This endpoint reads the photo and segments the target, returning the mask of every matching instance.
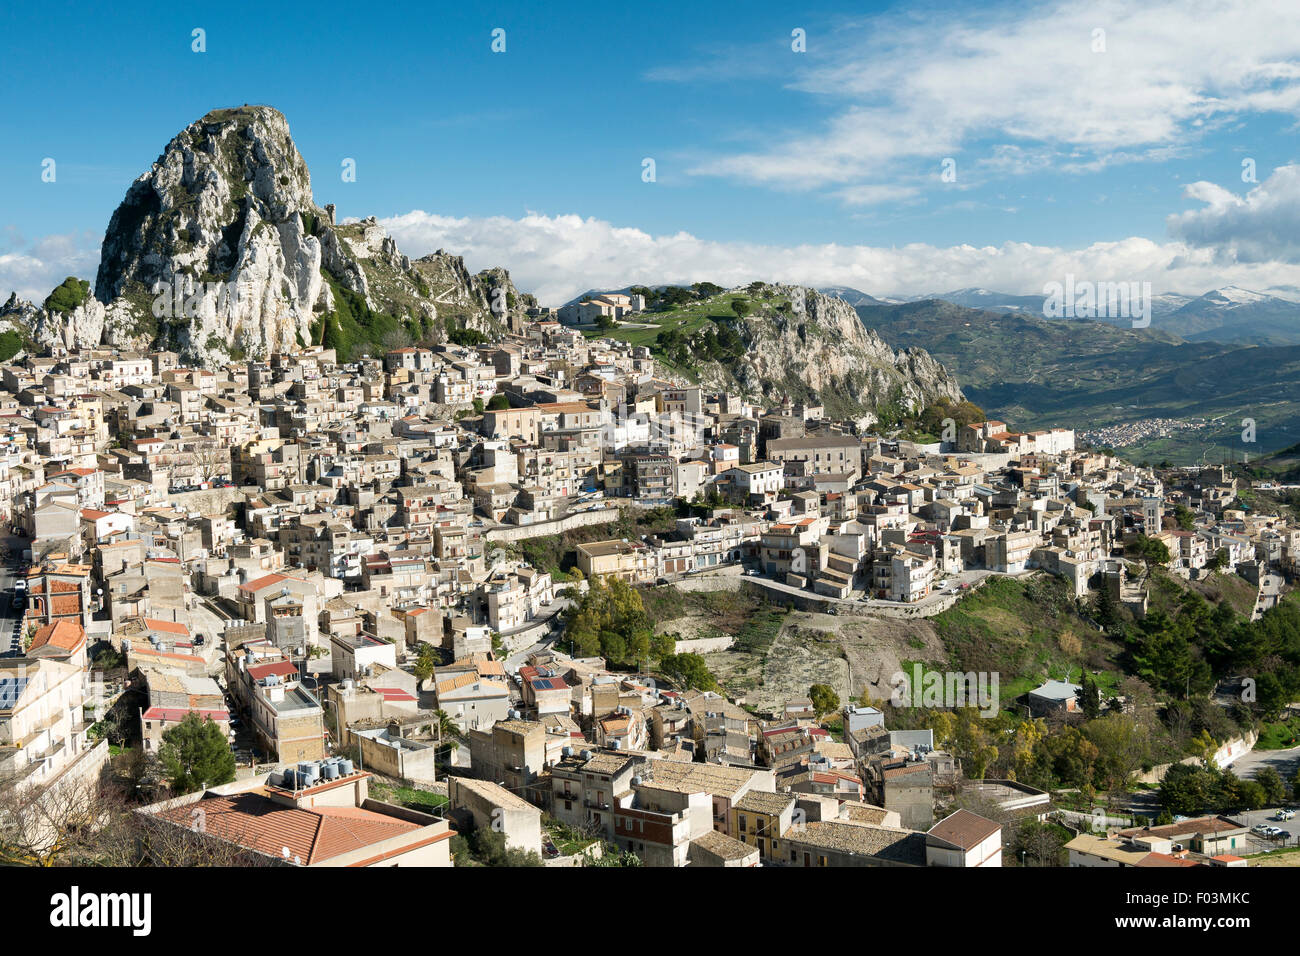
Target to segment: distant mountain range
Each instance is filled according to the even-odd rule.
[[[1026,309],[1005,311],[975,309],[936,298],[897,304],[863,305],[855,308],[864,323],[894,348],[921,347],[955,374],[966,395],[989,414],[1020,427],[1068,426],[1081,430],[1156,419],[1198,420],[1199,426],[1163,434],[1126,451],[1153,460],[1193,461],[1209,453],[1211,461],[1229,455],[1256,457],[1296,443],[1300,435],[1300,345],[1279,346],[1185,340],[1165,330],[1161,322],[1143,330],[1090,320],[1053,320]],[[1248,446],[1241,442],[1243,417],[1257,421],[1257,442]]]
[[[1227,285],[1196,297],[1172,293],[1152,296],[1152,325],[1188,342],[1214,342],[1263,345],[1300,345],[1300,289],[1280,288],[1260,292]],[[846,287],[829,287],[821,291],[843,298],[855,307],[933,300],[939,300],[966,307],[1001,313],[1015,313],[1044,317],[1044,295],[1018,295],[979,288],[969,288],[910,297],[879,297]],[[1129,319],[1097,319],[1118,326],[1130,326]]]

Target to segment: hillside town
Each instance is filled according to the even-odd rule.
[[[98,779],[122,753],[135,754],[136,813],[158,827],[192,831],[244,855],[287,865],[449,865],[486,852],[482,832],[504,833],[505,850],[567,867],[634,857],[642,866],[805,866],[1000,867],[1016,820],[1052,813],[1054,795],[1026,783],[974,773],[928,729],[893,725],[890,702],[793,698],[762,713],[722,685],[707,690],[655,664],[688,648],[665,648],[632,663],[576,648],[569,625],[596,590],[608,597],[714,580],[753,590],[769,603],[832,615],[917,620],[943,613],[998,578],[1049,575],[1081,602],[1100,592],[1138,617],[1152,596],[1131,547],[1136,538],[1165,547],[1167,573],[1193,582],[1212,570],[1233,572],[1255,589],[1254,620],[1280,601],[1297,570],[1300,524],[1239,506],[1240,481],[1223,468],[1155,471],[1079,447],[1070,429],[1018,432],[1012,422],[946,420],[943,441],[878,432],[871,419],[830,420],[822,407],[792,401],[764,406],[738,394],[710,394],[660,366],[648,347],[588,336],[542,312],[495,344],[406,346],[341,364],[333,350],[316,345],[211,369],[186,366],[179,354],[57,348],[47,357],[23,353],[0,371],[0,471],[5,531],[4,604],[12,641],[0,663],[0,755],[7,789],[47,794]],[[1250,827],[1214,813],[1154,826],[1081,827],[1069,845],[1070,865],[1241,866]],[[234,779],[185,789],[159,783],[158,758],[194,720],[218,730],[238,766]],[[1066,674],[1028,691],[1024,703],[1037,717],[1080,710],[1085,686]],[[614,294],[584,299],[568,320],[631,316],[645,304]],[[555,563],[536,544],[565,534],[581,539]],[[58,841],[34,833],[29,853]]]

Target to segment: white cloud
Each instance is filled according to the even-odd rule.
[[[1184,197],[1204,203],[1201,208],[1170,216],[1167,221],[1170,235],[1193,246],[1219,249],[1224,260],[1246,263],[1257,263],[1278,260],[1300,263],[1300,165],[1288,165],[1277,169],[1263,182],[1253,187],[1242,197],[1218,185],[1202,181],[1190,184],[1184,189]]]
[[[683,232],[654,236],[642,230],[575,215],[474,218],[453,218],[416,211],[382,221],[406,254],[416,257],[442,248],[463,254],[472,272],[497,264],[508,268],[518,288],[536,293],[543,304],[557,305],[591,288],[616,288],[631,284],[687,283],[706,279],[729,287],[763,279],[815,286],[843,285],[880,295],[916,295],[974,286],[1021,294],[1041,293],[1044,283],[1063,280],[1066,273],[1095,281],[1151,281],[1155,292],[1201,293],[1228,283],[1255,289],[1300,284],[1300,266],[1284,263],[1223,262],[1216,249],[1179,241],[1162,243],[1139,237],[1095,243],[1078,250],[1011,242],[995,246],[911,244],[894,248],[834,244],[781,245],[709,240]]]
[[[1067,171],[1084,172],[1120,161],[1158,161],[1205,131],[1247,113],[1271,112],[1294,115],[1300,110],[1300,7],[1291,0],[1114,0],[1096,4],[1063,3],[1029,10],[1020,5],[926,18],[891,13],[809,37],[809,67],[793,86],[824,102],[831,113],[824,125],[754,150],[700,161],[691,172],[796,189],[878,183],[921,160],[963,155],[963,148],[993,155],[989,165],[1015,173],[1040,168],[1047,157]],[[1104,30],[1105,52],[1094,52],[1094,30]]]
[[[730,286],[761,279],[818,286],[845,285],[878,295],[912,295],[976,286],[1023,294],[1041,293],[1043,284],[1071,273],[1082,280],[1151,281],[1156,292],[1195,294],[1229,284],[1255,289],[1300,285],[1300,240],[1293,225],[1300,220],[1300,166],[1281,167],[1243,197],[1212,183],[1189,184],[1186,196],[1202,203],[1202,208],[1169,217],[1170,241],[1134,237],[1092,244],[1078,250],[1016,242],[982,246],[915,243],[896,247],[811,243],[785,245],[707,239],[684,231],[658,235],[589,217],[530,213],[521,217],[456,218],[415,211],[383,221],[406,254],[417,257],[442,248],[464,256],[472,271],[497,265],[508,268],[519,288],[536,293],[544,304],[556,305],[588,289],[707,280]],[[13,290],[37,303],[68,274],[93,280],[98,260],[98,235],[90,232],[46,236],[30,242],[11,229],[0,231],[0,302]]]
[[[89,280],[93,283],[98,264],[101,235],[89,232],[49,235],[29,242],[13,229],[6,229],[0,237],[0,304],[13,290],[22,298],[39,303],[69,275]]]
[[[900,185],[874,184],[859,184],[844,188],[837,193],[847,204],[858,206],[873,205],[913,198],[920,193],[920,187]]]

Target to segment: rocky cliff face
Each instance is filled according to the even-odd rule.
[[[88,347],[103,344],[134,348],[169,347],[204,365],[220,364],[234,358],[264,356],[325,338],[354,347],[391,347],[415,340],[443,340],[450,330],[470,329],[490,336],[519,321],[532,298],[517,293],[503,269],[471,276],[458,258],[440,254],[412,263],[374,219],[336,225],[332,208],[316,206],[306,163],[295,147],[284,115],[267,106],[214,110],[175,136],[149,171],[133,183],[106,230],[93,297],[72,311],[58,312],[14,303],[11,315],[41,346]],[[346,320],[335,319],[341,289],[350,304]]]
[[[734,389],[769,400],[818,401],[826,405],[829,414],[845,417],[870,417],[887,403],[916,411],[940,399],[960,401],[963,396],[957,383],[945,367],[920,348],[894,350],[862,322],[848,302],[803,287],[767,286],[753,314],[730,321],[745,345],[736,362],[708,362],[700,368],[701,383],[712,388]]]

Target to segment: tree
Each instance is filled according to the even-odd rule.
[[[436,653],[431,645],[426,643],[421,645],[419,655],[413,669],[414,674],[418,681],[422,683],[432,677],[437,661]]]
[[[1058,867],[1063,865],[1064,846],[1066,841],[1065,831],[1061,827],[1031,819],[1025,819],[1013,833],[1011,847],[1015,856],[1026,867]]]
[[[235,756],[231,751],[226,736],[210,718],[201,718],[191,710],[178,725],[165,730],[159,756],[172,790],[179,795],[230,782],[235,779]]]
[[[840,699],[834,689],[825,684],[815,684],[810,688],[809,695],[813,704],[814,710],[818,717],[838,710],[840,706]]]
[[[618,578],[603,579],[598,577],[593,579],[581,602],[566,622],[566,636],[572,643],[573,652],[581,656],[603,655],[612,664],[643,665],[655,654],[654,629],[639,592],[625,581]],[[665,649],[661,641],[657,646],[658,652]]]
[[[445,759],[451,751],[459,747],[459,743],[456,738],[460,735],[460,729],[451,716],[444,710],[440,708],[434,711],[435,726],[438,742],[438,756]]]
[[[89,297],[90,285],[88,281],[69,276],[57,287],[50,294],[44,302],[44,307],[49,311],[64,313],[70,312],[83,303]]]
[[[655,633],[650,639],[649,653],[652,660],[658,662],[675,653],[676,635],[667,633]]]
[[[1119,623],[1120,619],[1117,603],[1114,598],[1107,583],[1103,581],[1094,603],[1093,614],[1098,624],[1109,633]]]
[[[1133,714],[1110,713],[1103,717],[1088,721],[1081,729],[1084,736],[1096,747],[1098,754],[1094,764],[1096,781],[1099,787],[1107,790],[1126,789],[1131,775],[1138,770],[1149,755],[1149,736],[1139,725]]]
[[[232,474],[231,465],[230,446],[222,441],[205,440],[196,441],[180,458],[178,463],[184,466],[197,482],[202,483],[228,477]]]
[[[478,827],[465,836],[453,837],[451,850],[456,866],[519,867],[541,867],[543,863],[538,852],[507,846],[505,833],[488,827]]]
[[[1146,575],[1149,576],[1153,567],[1159,565],[1167,565],[1172,558],[1166,544],[1157,538],[1152,538],[1145,535],[1138,535],[1134,547],[1135,552],[1146,568]]]
[[[510,408],[510,403],[508,397],[502,393],[498,393],[493,395],[485,407],[489,410],[506,410]]]
[[[736,298],[731,301],[731,307],[737,316],[742,318],[749,314],[752,309],[750,302],[742,298]]]
[[[1096,682],[1092,680],[1085,674],[1083,679],[1081,699],[1080,703],[1085,717],[1090,720],[1097,718],[1100,712],[1100,696],[1098,687]]]
[[[1267,766],[1256,771],[1255,780],[1263,789],[1265,805],[1279,805],[1287,800],[1287,787],[1275,767]]]
[[[1201,765],[1177,763],[1169,768],[1160,786],[1159,797],[1162,807],[1171,814],[1193,816],[1202,812],[1211,802],[1211,795],[1217,781],[1214,774]]]
[[[707,691],[718,690],[718,685],[716,679],[709,670],[702,656],[695,653],[672,654],[660,661],[660,669],[664,674],[684,689],[697,689]]]

